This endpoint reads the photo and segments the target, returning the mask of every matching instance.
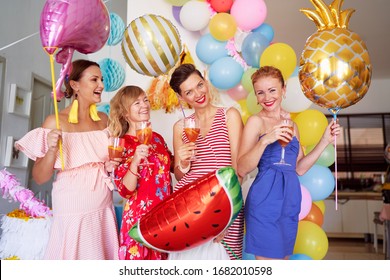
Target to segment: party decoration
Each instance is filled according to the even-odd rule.
[[[313,259],[309,256],[304,254],[294,254],[290,256],[289,256],[288,260],[311,260]]]
[[[153,249],[165,252],[183,251],[200,245],[210,240],[219,234],[229,226],[237,216],[242,206],[242,197],[241,188],[236,173],[232,167],[225,167],[212,172],[193,182],[182,188],[167,198],[146,214],[133,226],[129,233],[131,237],[140,242]]]
[[[372,68],[367,48],[364,42],[357,33],[352,32],[348,28],[350,18],[355,9],[340,10],[344,0],[335,0],[328,6],[321,0],[311,0],[316,10],[304,9],[299,10],[317,25],[317,32],[311,35],[307,40],[303,51],[300,58],[300,66],[299,77],[304,94],[314,103],[322,107],[335,110],[335,114],[341,109],[353,105],[363,98],[369,89],[372,73]]]
[[[300,79],[296,76],[291,76],[286,82],[286,93],[285,97],[282,101],[282,108],[288,112],[293,113],[301,112],[306,110],[310,108],[310,107],[313,103],[307,98],[306,97],[302,91],[299,80]]]
[[[117,61],[113,59],[109,58],[105,58],[101,60],[98,63],[102,72],[104,87],[105,91],[110,92],[115,91],[121,87],[125,80],[125,71],[121,64]]]
[[[327,198],[333,192],[335,185],[335,179],[332,173],[329,168],[315,164],[303,175],[298,177],[301,184],[305,186],[310,193],[313,201],[322,200]]]
[[[300,221],[298,224],[298,230],[295,244],[293,252],[295,254],[304,254],[310,257],[315,260],[320,260],[325,257],[328,250],[329,244],[326,234],[322,228],[316,224],[309,221]]]
[[[264,21],[267,15],[267,9],[266,5],[263,0],[235,0],[231,8],[230,13],[236,20],[238,26],[241,30],[245,31],[249,31],[256,28],[261,25]]]
[[[106,103],[108,104],[102,104],[98,106],[97,107],[97,111],[105,113],[107,115],[109,115],[110,111],[110,104]]]
[[[0,192],[3,198],[15,201],[20,202],[20,209],[24,211],[28,217],[52,217],[52,210],[41,201],[36,198],[31,190],[26,188],[22,186],[18,180],[15,175],[9,172],[5,169],[0,171]]]
[[[182,6],[186,3],[192,0],[164,0],[167,2],[173,5],[174,6]]]
[[[111,46],[116,45],[121,41],[123,37],[123,33],[125,29],[125,25],[123,21],[120,16],[115,13],[110,13],[110,30],[109,37],[107,41],[107,45]]]
[[[243,99],[246,99],[248,95],[248,93],[245,89],[241,83],[239,83],[239,84],[232,88],[226,91],[226,94],[232,99],[236,101]]]
[[[259,33],[266,37],[269,42],[273,42],[272,41],[274,37],[274,30],[272,26],[266,23],[263,23],[258,27],[252,30],[252,32]]]
[[[179,59],[182,48],[180,37],[176,27],[168,20],[163,17],[157,15],[147,14],[132,21],[125,30],[123,39],[121,45],[123,55],[127,64],[138,73],[150,76],[157,76],[165,74],[176,65]]]
[[[56,92],[60,100],[64,95],[61,90],[62,85],[65,78],[70,72],[72,56],[74,50],[84,54],[94,53],[99,50],[105,45],[110,33],[110,19],[108,11],[102,0],[87,0],[83,1],[61,0],[47,0],[41,13],[40,20],[40,35],[42,46],[49,55],[53,55],[58,49],[63,48],[56,56],[56,61],[64,66],[61,70],[60,77],[56,86]]]
[[[242,84],[244,88],[247,92],[250,92],[254,90],[252,83],[251,77],[255,71],[256,72],[259,69],[257,68],[250,68],[246,70],[245,71],[242,76],[241,81]]]
[[[328,124],[326,117],[323,113],[317,110],[312,109],[308,109],[300,113],[295,117],[294,121],[297,125],[299,130],[300,138],[301,145],[305,146],[317,144],[321,138]]]
[[[210,5],[212,9],[219,13],[228,12],[229,12],[233,3],[233,0],[209,0]]]
[[[252,32],[245,38],[242,44],[242,55],[246,63],[251,66],[257,68],[259,68],[260,58],[264,50],[269,46],[270,42],[265,36],[258,32]]]
[[[237,62],[231,57],[224,57],[219,59],[212,64],[209,69],[209,77],[210,81],[215,87],[219,89],[226,90],[231,88],[237,85],[241,80],[244,70],[241,65]]]
[[[332,165],[335,161],[335,149],[333,145],[334,144],[328,144],[328,145],[321,154],[319,158],[317,159],[316,164],[317,164],[328,167]],[[311,145],[306,147],[306,153],[308,153],[314,149],[315,147],[315,145]]]
[[[324,200],[319,200],[317,201],[313,201],[313,204],[317,205],[321,211],[323,215],[325,214],[326,206]]]
[[[303,220],[305,221],[309,221],[314,223],[321,227],[322,227],[324,219],[323,214],[319,207],[313,203],[312,202],[311,208],[309,212],[305,217]]]
[[[182,25],[186,30],[191,31],[199,31],[205,28],[208,24],[210,20],[210,11],[207,3],[199,1],[189,1],[182,6],[180,13],[180,21]]]
[[[265,65],[273,66],[277,68],[281,71],[285,81],[289,78],[294,71],[296,67],[297,63],[297,58],[295,52],[292,47],[287,44],[283,43],[275,43],[268,46],[263,52],[260,58],[260,66],[267,66]]]
[[[212,17],[209,23],[209,27],[210,33],[216,40],[222,41],[226,41],[232,38],[235,34],[237,29],[237,25],[235,21],[234,17],[227,13],[218,13]]]
[[[253,90],[247,95],[246,101],[247,107],[247,108],[250,114],[256,114],[262,110],[262,106],[259,104],[258,103],[257,98]]]
[[[309,191],[302,185],[301,186],[301,192],[302,196],[301,203],[301,209],[298,217],[299,219],[300,220],[304,219],[309,213],[311,209],[312,205],[312,199]]]
[[[209,33],[205,34],[206,35],[201,36],[196,45],[196,53],[198,58],[203,62],[210,65],[215,61],[223,57],[227,57],[228,55],[226,48],[226,42],[222,42],[217,40]]]

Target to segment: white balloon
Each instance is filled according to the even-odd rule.
[[[190,1],[182,6],[180,13],[180,21],[182,25],[186,30],[191,31],[199,31],[205,28],[208,24],[210,20],[210,11],[206,2],[194,1]]]
[[[310,100],[306,97],[302,91],[299,80],[300,79],[296,76],[292,77],[290,77],[287,81],[286,93],[286,97],[282,102],[282,108],[288,112],[292,113],[296,113],[301,112],[309,108],[312,104],[311,100]]]

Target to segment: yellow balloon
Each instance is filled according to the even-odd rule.
[[[163,74],[167,74],[176,64],[179,61],[182,48],[181,40],[177,29],[171,22],[163,17],[156,15],[144,15],[132,21],[125,30],[121,46],[123,55],[127,64],[138,73],[156,77]]]
[[[328,124],[327,119],[323,113],[317,110],[313,109],[309,109],[299,113],[294,120],[298,127],[300,138],[300,142],[302,146],[305,146],[317,144],[321,138]]]
[[[298,226],[298,230],[296,239],[293,254],[304,254],[310,257],[315,260],[319,260],[323,259],[326,255],[328,251],[329,243],[326,234],[322,228],[316,224],[312,222],[308,221],[299,221]]]
[[[227,13],[218,13],[212,17],[209,23],[209,27],[210,33],[216,40],[222,41],[226,41],[230,39],[235,35],[237,28],[237,26],[235,18],[231,15]]]
[[[323,214],[325,214],[326,207],[324,201],[322,200],[318,200],[320,201],[315,201],[311,202],[318,206],[322,213]]]
[[[237,101],[241,108],[241,117],[244,124],[246,124],[247,120],[250,116],[251,115],[248,110],[246,102],[246,99],[242,99],[242,100]]]
[[[297,57],[293,48],[287,44],[283,43],[275,43],[270,45],[265,49],[261,55],[260,60],[260,66],[273,66],[277,68],[281,71],[285,81],[289,78],[294,71],[296,67],[297,63]]]
[[[248,95],[246,99],[246,104],[248,111],[252,114],[256,114],[262,110],[262,106],[258,104],[258,102],[253,90],[248,94]]]

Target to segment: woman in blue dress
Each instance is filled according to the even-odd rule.
[[[340,126],[332,120],[327,127],[321,139],[313,150],[305,156],[299,142],[299,134],[296,124],[290,127],[280,123],[284,119],[290,119],[290,114],[282,109],[281,104],[286,92],[285,82],[279,69],[271,66],[264,66],[257,70],[251,77],[257,101],[263,108],[260,112],[249,117],[245,126],[239,151],[238,174],[243,177],[258,167],[258,173],[249,190],[245,205],[246,237],[245,252],[255,255],[256,259],[285,259],[292,254],[296,238],[301,202],[301,189],[298,175],[302,175],[311,168],[328,144],[332,143],[340,132]],[[281,159],[282,147],[277,140],[289,142],[285,148],[284,159],[287,164],[277,164]]]

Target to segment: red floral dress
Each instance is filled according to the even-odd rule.
[[[156,251],[146,247],[132,239],[128,233],[131,228],[144,214],[148,212],[160,202],[172,193],[170,169],[172,155],[167,146],[163,138],[160,134],[153,132],[153,136],[151,142],[151,148],[149,152],[148,160],[151,164],[147,166],[140,165],[138,169],[140,177],[138,179],[136,191],[131,192],[124,186],[122,181],[130,166],[136,147],[140,144],[135,136],[125,135],[125,154],[121,163],[115,171],[115,181],[119,194],[126,199],[122,217],[122,224],[120,232],[120,237],[119,260],[163,260],[167,258],[167,254]]]

